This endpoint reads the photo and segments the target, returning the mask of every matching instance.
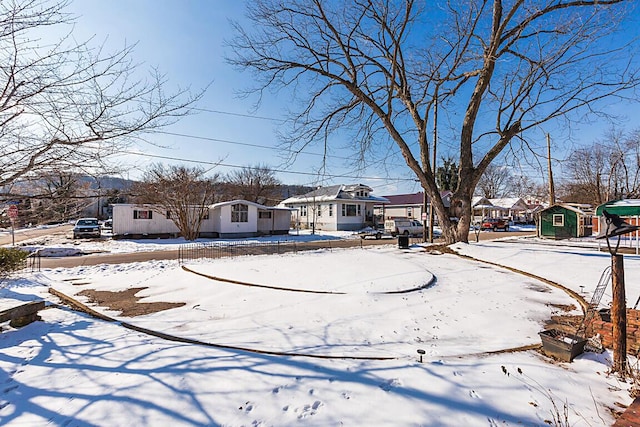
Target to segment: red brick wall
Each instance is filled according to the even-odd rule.
[[[636,354],[640,353],[640,310],[627,309],[627,354]],[[603,321],[597,317],[592,321],[586,336],[591,336],[596,334],[600,334],[604,346],[611,349],[613,345],[613,325],[611,322]]]

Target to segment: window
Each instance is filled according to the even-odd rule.
[[[407,217],[410,218],[412,217],[412,207],[407,207]]]
[[[357,210],[360,206],[359,205],[351,204],[342,204],[342,216],[357,216]]]
[[[317,210],[317,217],[321,217],[322,215],[322,205],[318,205]]]
[[[133,218],[136,219],[152,219],[152,211],[150,210],[134,210],[133,213]]]
[[[307,207],[306,205],[302,205],[301,207],[300,205],[300,216],[307,216]]]
[[[270,211],[259,211],[258,214],[259,219],[271,219],[272,215],[272,212]]]
[[[166,213],[165,217],[167,218],[165,219],[171,219],[171,211],[167,210]]]
[[[231,222],[248,222],[248,205],[239,203],[231,206]]]
[[[202,219],[204,220],[208,220],[209,218],[209,209],[207,209],[204,213]]]
[[[553,214],[553,226],[561,227],[564,226],[564,215],[562,214]]]
[[[333,204],[329,204],[328,213],[329,217],[332,217],[333,215]]]
[[[357,216],[361,216],[361,205],[357,205]]]

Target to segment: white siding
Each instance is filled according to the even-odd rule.
[[[113,205],[113,235],[142,234],[142,235],[151,234],[179,233],[179,230],[171,220],[166,218],[165,215],[153,210],[150,206],[132,205]],[[152,219],[134,219],[134,211],[152,211]]]
[[[212,205],[209,209],[209,218],[202,221],[200,231],[204,236],[219,235],[223,237],[249,237],[258,235],[258,231],[269,233],[276,231],[286,234],[290,227],[290,219],[291,211],[283,209],[277,210],[269,210],[264,206],[240,200],[231,202]],[[180,234],[175,224],[162,213],[158,212],[159,209],[153,210],[151,206],[147,206],[127,204],[114,204],[113,209],[113,233],[118,236],[137,235],[155,235]],[[247,222],[231,222],[232,212],[232,206],[238,203],[247,204]],[[134,219],[134,214],[136,210],[152,211],[152,219]],[[258,215],[258,208],[272,213],[272,218],[259,220]]]
[[[248,222],[231,222],[232,205],[225,205],[220,207],[220,223],[219,234],[230,234],[232,235],[257,233],[257,207],[250,204],[248,205]]]
[[[261,210],[264,212],[271,212],[271,218],[258,218],[257,230],[262,234],[287,234],[290,228],[290,211],[282,210]]]

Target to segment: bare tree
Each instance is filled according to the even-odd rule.
[[[486,168],[483,174],[480,178],[477,185],[477,192],[488,199],[505,197],[510,190],[513,183],[513,177],[509,168],[502,166],[498,166],[494,164],[490,164]]]
[[[601,204],[611,200],[625,198],[632,198],[640,196],[640,133],[636,131],[630,133],[614,130],[610,130],[603,139],[594,142],[589,146],[575,151],[567,158],[567,181],[564,186],[565,197],[569,197],[574,201],[580,201],[586,203]]]
[[[608,173],[608,149],[604,146],[600,144],[595,144],[590,147],[576,150],[569,157],[566,163],[569,179],[566,183],[562,185],[563,199],[576,202],[600,204],[605,202],[609,196],[607,186],[604,181]]]
[[[273,170],[265,165],[257,165],[241,168],[243,169],[233,171],[227,175],[226,181],[229,186],[228,191],[230,196],[235,199],[242,199],[266,205],[274,205],[282,199],[278,197],[277,191],[282,182],[277,179]]]
[[[531,204],[535,204],[537,200],[548,200],[548,189],[543,183],[535,181],[525,175],[517,176],[513,181],[513,185],[510,192],[510,195],[516,197],[521,198],[526,202],[531,201]]]
[[[33,189],[37,192],[31,198],[31,206],[36,205],[33,214],[36,219],[35,223],[62,222],[78,216],[91,204],[94,196],[90,189],[90,183],[81,181],[80,175],[63,171],[53,171],[42,175],[37,187]]]
[[[480,0],[417,2],[413,0],[363,0],[330,2],[319,0],[254,0],[249,5],[250,30],[236,24],[236,36],[229,43],[235,55],[229,61],[241,68],[255,72],[257,85],[246,92],[263,94],[269,89],[290,88],[302,103],[299,112],[291,118],[290,142],[298,151],[318,140],[329,150],[329,136],[337,129],[353,130],[359,159],[366,159],[365,153],[387,152],[386,142],[397,147],[408,166],[432,200],[447,242],[467,241],[471,215],[471,199],[477,184],[489,164],[511,143],[523,141],[528,130],[548,121],[587,111],[604,97],[623,94],[639,85],[637,67],[633,65],[634,48],[611,37],[632,4],[624,0],[538,0],[526,1]],[[433,140],[429,134],[435,110],[453,124],[453,138],[457,139],[458,183],[451,202],[461,211],[458,223],[449,220],[449,213],[439,196],[432,160]]]
[[[185,240],[194,240],[199,236],[201,224],[209,213],[209,206],[214,203],[217,186],[219,179],[217,175],[210,177],[205,176],[206,171],[199,167],[171,166],[166,167],[160,164],[156,164],[145,173],[142,182],[135,183],[131,189],[133,203],[148,204],[159,214],[168,216],[178,228]]]
[[[133,47],[129,46],[108,54],[101,46],[92,47],[92,40],[77,43],[71,33],[59,40],[38,39],[73,26],[74,19],[65,10],[68,0],[0,1],[0,186],[5,186],[24,176],[54,169],[61,170],[81,165],[85,168],[101,166],[105,158],[129,143],[131,138],[162,127],[189,113],[189,108],[202,94],[190,95],[187,90],[179,89],[173,93],[166,93],[166,77],[153,69],[146,79],[132,59]]]

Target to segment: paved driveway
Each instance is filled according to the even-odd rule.
[[[32,228],[16,230],[14,234],[15,243],[18,243],[22,241],[44,236],[53,235],[68,235],[72,230],[74,225],[68,224],[44,228]],[[0,246],[12,244],[12,238],[11,233],[2,233],[0,236]]]

